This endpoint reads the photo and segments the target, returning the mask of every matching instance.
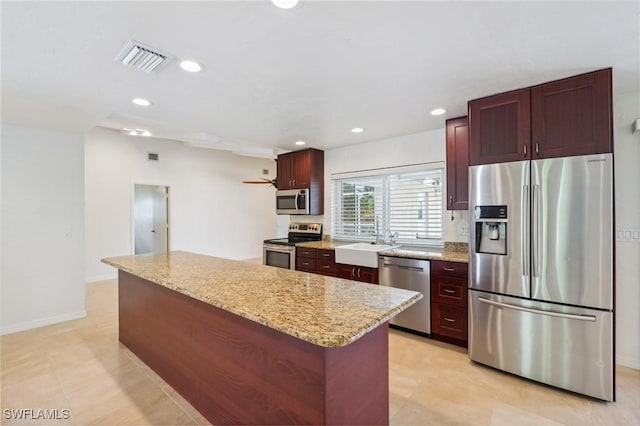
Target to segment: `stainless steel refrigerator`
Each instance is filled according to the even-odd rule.
[[[554,386],[608,401],[614,400],[614,334],[613,173],[613,154],[591,155],[475,166],[469,168],[470,182],[469,355],[472,360],[515,374]]]

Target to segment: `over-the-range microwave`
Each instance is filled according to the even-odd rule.
[[[309,188],[304,189],[280,190],[276,191],[276,214],[302,215],[308,215],[310,211],[309,204]]]

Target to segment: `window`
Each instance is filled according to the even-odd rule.
[[[332,234],[336,238],[375,240],[377,218],[380,235],[387,240],[389,232],[398,232],[398,242],[409,244],[441,244],[443,237],[443,203],[442,188],[444,163],[437,163],[332,175]]]

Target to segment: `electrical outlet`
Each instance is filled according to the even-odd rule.
[[[616,229],[616,241],[633,242],[640,243],[640,230],[636,229]]]
[[[69,227],[65,227],[63,232],[63,236],[66,237],[71,237],[72,235],[72,228],[70,225]]]
[[[464,225],[459,227],[459,235],[464,236],[468,236],[469,234],[469,227]]]

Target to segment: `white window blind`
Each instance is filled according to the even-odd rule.
[[[443,173],[443,163],[437,163],[405,167],[332,175],[332,233],[335,238],[374,240],[376,229],[375,222],[377,217],[379,233],[387,240],[389,232],[398,232],[398,242],[410,244],[442,244],[443,234],[443,197],[442,193]]]

